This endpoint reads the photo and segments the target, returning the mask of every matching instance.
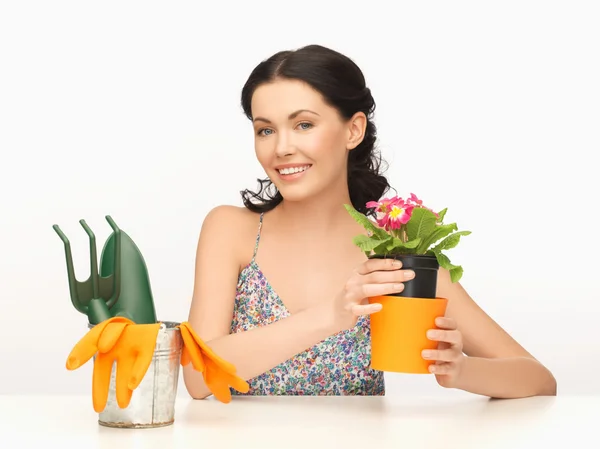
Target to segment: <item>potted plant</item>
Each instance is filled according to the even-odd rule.
[[[456,247],[462,236],[470,235],[470,231],[459,231],[456,223],[443,223],[447,209],[435,212],[427,206],[412,192],[407,199],[398,196],[369,202],[365,205],[374,211],[374,220],[346,203],[345,208],[356,221],[364,227],[368,234],[355,235],[353,242],[370,258],[392,258],[402,261],[402,268],[414,271],[415,277],[404,282],[404,291],[388,295],[369,298],[369,302],[383,304],[383,309],[371,316],[371,333],[372,345],[371,364],[373,368],[385,371],[417,373],[429,373],[428,367],[433,362],[424,360],[421,356],[422,349],[434,349],[437,343],[426,338],[426,331],[435,327],[435,318],[445,314],[448,299],[437,297],[437,277],[440,266],[449,271],[452,282],[458,282],[463,274],[463,268],[451,262],[445,251]]]

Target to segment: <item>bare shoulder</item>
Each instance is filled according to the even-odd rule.
[[[233,228],[237,224],[237,220],[243,219],[250,212],[245,208],[237,206],[222,204],[224,205],[219,205],[209,210],[203,222],[203,227],[211,227],[220,228],[224,226],[227,228]]]
[[[249,237],[253,226],[257,227],[259,215],[240,207],[221,205],[210,210],[203,221],[197,245],[192,303],[190,309],[189,321],[201,337],[209,340],[227,334],[230,326],[238,277],[241,267],[245,260],[250,260],[253,252],[253,239]]]
[[[259,218],[259,214],[251,211],[244,207],[229,205],[218,205],[210,210],[207,214],[202,224],[200,236],[198,244],[200,249],[208,246],[215,247],[220,247],[222,251],[234,256],[240,265],[244,265],[249,253],[251,258],[254,241],[254,237],[258,229]]]
[[[205,217],[202,228],[206,228],[212,231],[222,233],[229,233],[235,230],[235,235],[243,234],[251,230],[255,231],[258,224],[259,214],[251,211],[244,207],[229,205],[219,205],[210,210]]]

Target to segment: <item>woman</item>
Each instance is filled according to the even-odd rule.
[[[352,242],[352,237],[364,231],[342,206],[347,202],[366,214],[365,203],[381,198],[390,186],[380,172],[379,159],[375,150],[376,130],[372,120],[375,103],[360,69],[344,55],[315,44],[294,51],[281,51],[261,63],[253,70],[242,91],[242,108],[253,124],[256,155],[267,176],[258,193],[242,192],[245,207],[219,206],[209,212],[203,224],[197,248],[196,273],[189,322],[218,355],[236,365],[238,375],[250,383],[249,395],[381,395],[385,392],[383,373],[369,369],[370,351],[369,316],[381,307],[367,304],[366,297],[401,291],[414,274],[389,260],[369,260]],[[433,372],[440,386],[461,389],[486,396],[507,398],[556,394],[556,383],[551,373],[481,310],[459,283],[451,283],[448,272],[439,268],[438,295],[449,299],[447,314],[436,321],[440,329],[429,337],[440,342],[437,350],[422,356],[436,361]],[[184,367],[184,380],[189,393],[196,399],[211,395],[200,374],[188,366]]]

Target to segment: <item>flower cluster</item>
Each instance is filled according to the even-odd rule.
[[[443,220],[447,209],[436,212],[424,205],[422,200],[412,193],[406,199],[396,196],[366,203],[366,208],[373,209],[376,219],[372,220],[349,205],[344,205],[354,219],[366,229],[367,235],[360,234],[352,240],[367,256],[378,255],[391,256],[405,254],[421,254],[435,257],[441,266],[449,270],[453,283],[461,278],[463,271],[462,267],[452,264],[443,251],[453,248],[459,243],[461,236],[469,235],[471,231],[459,231],[456,223],[444,224]]]
[[[377,224],[387,231],[398,230],[410,220],[414,207],[424,207],[422,201],[412,192],[407,200],[400,197],[385,198],[379,201],[370,201],[366,203],[366,207],[374,209],[377,215]],[[438,218],[438,214],[427,208]]]

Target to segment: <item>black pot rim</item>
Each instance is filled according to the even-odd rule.
[[[382,255],[376,254],[369,256],[369,259],[388,259],[401,260],[403,264],[403,268],[439,270],[439,263],[435,255],[421,254],[394,254]]]

